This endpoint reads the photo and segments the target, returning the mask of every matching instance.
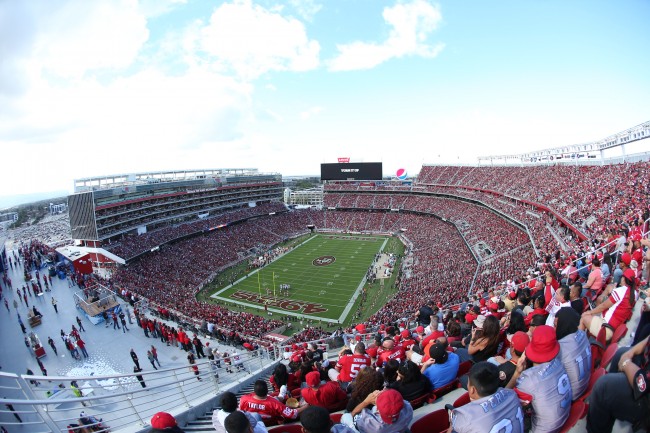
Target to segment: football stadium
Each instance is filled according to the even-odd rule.
[[[225,391],[241,395],[243,401],[254,381],[268,381],[271,398],[283,406],[288,403],[278,382],[277,364],[297,376],[290,394],[302,398],[300,405],[327,405],[311,400],[297,377],[315,370],[327,381],[344,373],[345,350],[366,346],[354,354],[384,375],[393,359],[416,368],[430,357],[444,363],[431,344],[461,362],[445,386],[425,386],[417,395],[404,395],[412,410],[410,431],[436,431],[450,425],[445,404],[463,405],[471,364],[482,365],[478,354],[486,350],[495,367],[503,356],[522,357],[519,334],[526,338],[528,358],[550,367],[558,340],[537,342],[533,327],[562,328],[560,310],[573,310],[573,336],[585,336],[580,361],[587,380],[560,379],[577,387],[560,420],[553,420],[566,430],[582,431],[593,403],[588,395],[614,373],[605,370],[623,339],[642,342],[649,332],[640,316],[648,283],[650,156],[646,153],[616,159],[601,158],[599,152],[650,137],[650,122],[589,144],[525,154],[482,158],[477,165],[423,165],[416,177],[385,176],[380,163],[322,164],[323,207],[296,208],[283,202],[281,173],[263,173],[253,168],[147,172],[75,180],[75,193],[68,197],[71,243],[53,248],[35,239],[2,250],[3,287],[9,290],[18,273],[29,281],[21,290],[31,332],[25,334],[25,344],[42,367],[42,375],[3,373],[3,386],[24,390],[27,399],[12,399],[10,411],[39,427],[75,431],[146,431],[146,423],[137,421],[162,410],[173,412],[188,431],[210,431]],[[46,376],[44,334],[37,327],[45,320],[37,298],[71,292],[74,303],[65,314],[77,316],[79,327],[131,329],[158,340],[171,367],[158,369],[151,351],[146,354],[155,370],[143,378],[136,355],[133,375],[94,363],[87,370],[60,370],[57,376]],[[86,351],[78,329],[60,335],[75,362],[83,362],[79,350]],[[488,322],[495,332],[493,345],[471,353],[476,329],[488,334]],[[602,304],[614,313],[604,316],[608,321],[587,320],[574,311],[603,311]],[[291,424],[266,414],[262,419],[270,430],[289,431]],[[350,397],[342,390],[343,400],[328,406],[336,421]],[[603,179],[616,195],[591,190],[592,179]],[[558,196],[547,182],[585,192]],[[633,424],[617,421],[616,427],[633,431]],[[123,396],[138,401],[137,407],[123,404]],[[93,416],[74,412],[80,407],[92,409]],[[551,422],[533,413],[532,422]],[[99,343],[109,351],[115,343]],[[188,403],[193,409],[173,409]]]

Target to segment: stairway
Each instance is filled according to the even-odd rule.
[[[214,411],[220,409],[219,405],[210,411],[205,413],[203,416],[199,416],[196,420],[188,422],[182,429],[186,432],[213,432],[215,431],[212,425],[212,416]],[[244,395],[252,393],[254,386],[254,382],[251,383],[240,388],[236,393],[238,400]],[[264,379],[267,382],[268,390],[274,390],[269,380],[270,375]]]

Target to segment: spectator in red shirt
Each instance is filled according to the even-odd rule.
[[[240,401],[240,410],[250,412],[259,413],[265,423],[273,424],[285,420],[293,420],[297,419],[299,415],[307,406],[302,406],[296,409],[290,408],[272,397],[268,396],[268,387],[265,381],[261,380],[257,380],[254,385],[254,392],[243,396]]]
[[[320,372],[314,371],[307,374],[305,378],[308,387],[301,390],[301,394],[306,403],[313,406],[321,406],[332,412],[344,409],[347,403],[347,396],[346,392],[342,390],[338,383],[333,381],[329,381],[321,385]]]

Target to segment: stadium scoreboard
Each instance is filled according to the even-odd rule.
[[[325,163],[321,164],[321,181],[338,180],[381,180],[383,175],[382,166],[382,162],[371,162],[367,163]]]

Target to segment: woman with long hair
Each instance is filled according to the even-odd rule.
[[[409,402],[429,392],[431,385],[429,381],[421,372],[421,369],[416,364],[409,360],[400,363],[398,370],[398,380],[391,385],[390,387],[399,391],[403,398]]]
[[[352,392],[350,398],[346,407],[346,411],[350,412],[370,394],[374,391],[383,389],[384,377],[372,368],[367,367],[360,370],[355,379],[351,384]]]
[[[295,375],[289,374],[287,368],[284,364],[280,363],[276,367],[269,380],[274,390],[274,392],[270,394],[283,402],[290,396],[292,391],[300,387]]]
[[[460,358],[461,363],[470,359],[473,363],[484,361],[497,354],[498,349],[501,338],[500,329],[500,322],[496,317],[491,315],[486,317],[481,315],[474,321],[474,327],[471,332],[471,338],[466,348],[460,348],[455,351]]]
[[[383,371],[384,383],[384,387],[390,387],[398,378],[398,370],[400,366],[399,360],[392,359],[387,362],[384,366]]]

